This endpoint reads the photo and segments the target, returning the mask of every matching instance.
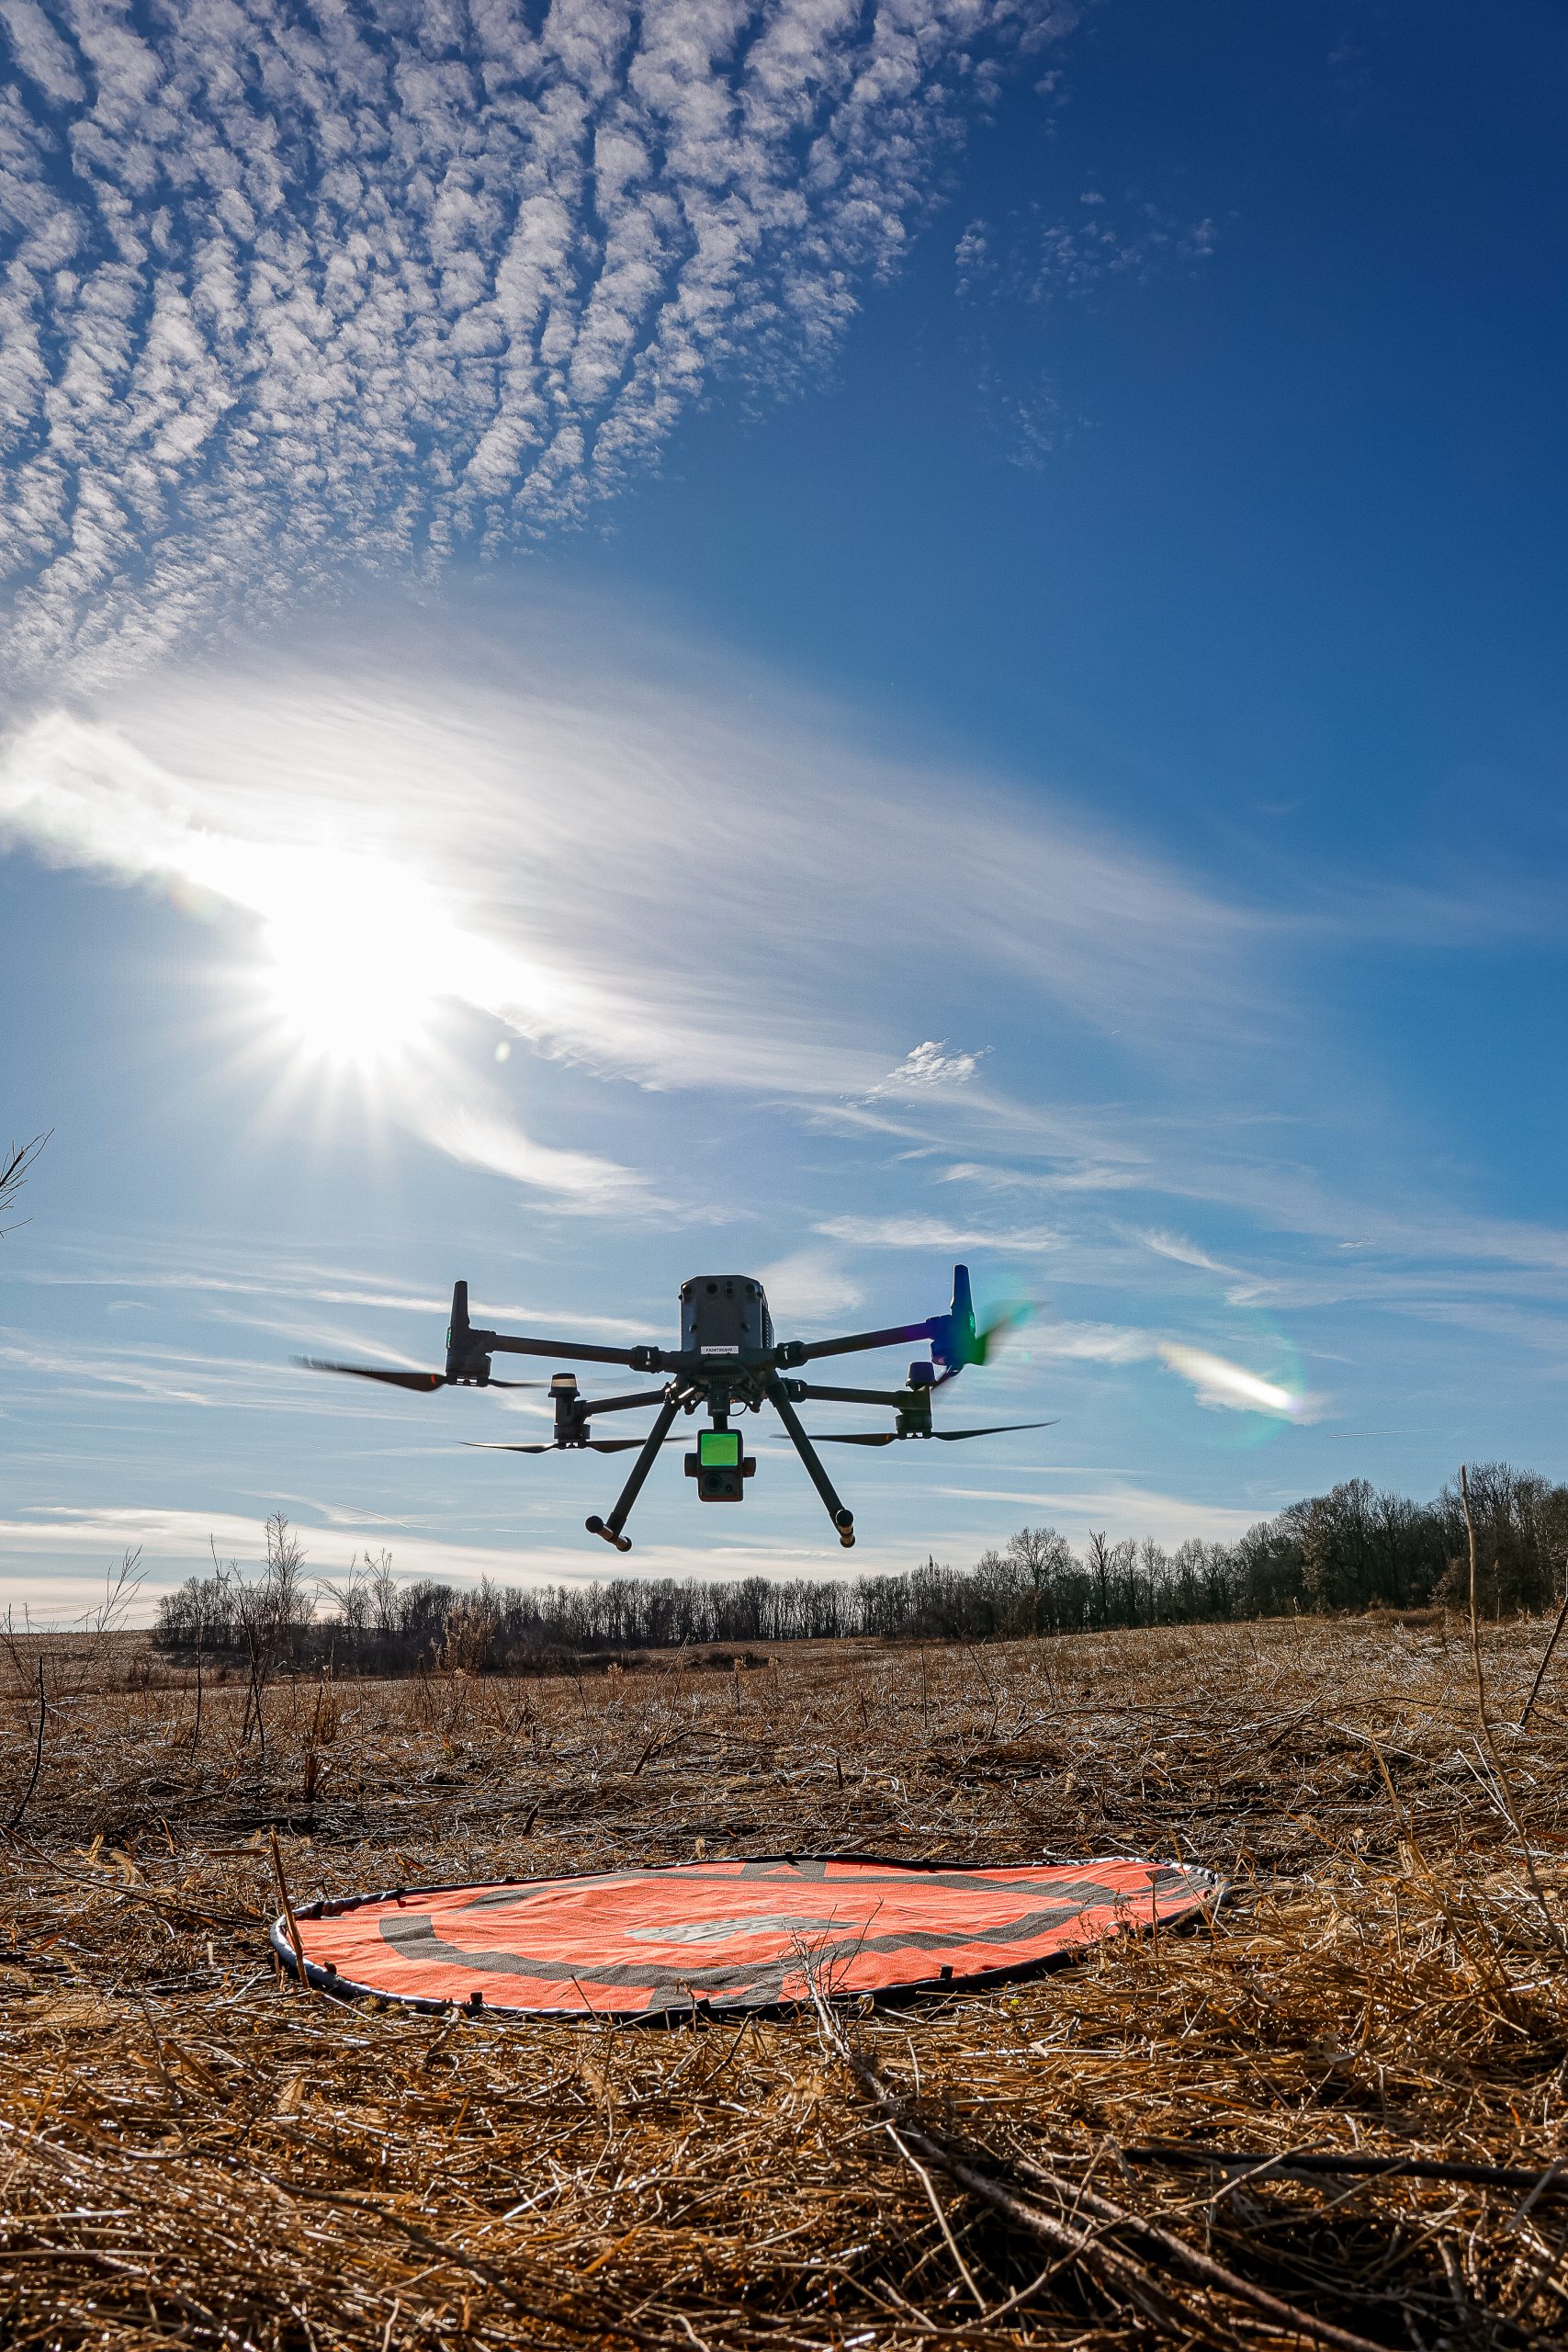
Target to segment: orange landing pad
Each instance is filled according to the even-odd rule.
[[[1223,1882],[1200,1870],[1111,1857],[1071,1864],[997,1867],[909,1863],[853,1856],[713,1860],[561,1878],[405,1890],[316,1903],[295,1914],[310,1981],[320,1988],[378,1996],[432,2009],[460,2005],[533,2014],[644,2016],[704,2007],[728,2013],[795,2004],[809,1997],[808,1974],[832,1997],[962,1985],[1032,1969],[1115,1933],[1176,1923],[1221,1896]],[[270,1936],[280,1960],[296,1967],[287,1923],[279,1919]]]

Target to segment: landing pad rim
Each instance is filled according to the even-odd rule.
[[[948,1876],[1043,1869],[1085,1871],[1111,1863],[1179,1871],[1193,1884],[1192,1906],[1176,1918],[1158,1920],[1160,1932],[1187,1933],[1205,1916],[1214,1918],[1232,1883],[1223,1874],[1193,1862],[1157,1862],[1142,1854],[1104,1853],[1054,1861],[1039,1857],[1006,1861],[957,1861],[931,1857],[914,1858],[853,1849],[787,1849],[779,1853],[688,1857],[675,1860],[398,1885],[290,1906],[292,1919],[311,1921],[402,1898],[686,1871],[728,1863],[836,1863]],[[798,2015],[807,2003],[797,1996],[771,2003],[704,1997],[643,2010],[534,2006],[404,1993],[352,1979],[306,1958],[302,1980],[309,1988],[347,2001],[366,2001],[418,2015],[572,2024],[602,2028],[608,2024],[643,2027]],[[1036,1978],[1083,1959],[1102,1936],[993,1969],[907,1980],[883,1987],[827,1995],[830,2001],[872,2001],[878,2008],[915,1997],[988,1991]],[[290,1914],[280,1914],[268,1928],[269,1947],[286,1973],[298,1983],[302,1969],[290,1935]],[[1130,1918],[1113,1933],[1150,1934],[1152,1922]]]

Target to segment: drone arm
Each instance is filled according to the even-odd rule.
[[[585,1522],[588,1532],[600,1535],[621,1552],[630,1551],[631,1544],[621,1532],[680,1408],[679,1395],[667,1395],[660,1411],[636,1458],[625,1486],[607,1520],[591,1517]]]
[[[592,1343],[537,1339],[474,1329],[468,1336],[474,1347],[487,1354],[497,1352],[540,1356],[563,1361],[581,1361],[616,1364],[645,1372],[660,1369],[660,1351],[650,1345],[622,1350]]]
[[[661,1388],[645,1390],[605,1398],[583,1399],[581,1410],[585,1418],[664,1401],[667,1392]]]
[[[931,1338],[938,1318],[930,1318],[920,1323],[841,1337],[824,1341],[787,1343],[780,1351],[780,1360],[790,1367],[817,1358],[884,1348],[899,1344],[920,1343]]]
[[[592,1343],[538,1339],[475,1328],[469,1320],[468,1283],[463,1279],[455,1283],[447,1337],[446,1377],[449,1381],[486,1377],[489,1357],[495,1352],[532,1355],[564,1361],[583,1361],[620,1364],[647,1373],[663,1368],[660,1351],[650,1345],[622,1350]]]
[[[813,1399],[873,1404],[900,1408],[908,1407],[911,1392],[908,1389],[880,1391],[793,1381],[788,1384],[788,1392],[794,1399]]]
[[[768,1393],[804,1465],[838,1531],[841,1546],[851,1548],[855,1542],[852,1513],[842,1504],[792,1405],[783,1382],[775,1376],[768,1384]]]
[[[779,1351],[779,1362],[792,1367],[818,1357],[884,1347],[905,1342],[930,1341],[933,1363],[942,1378],[950,1377],[967,1364],[985,1362],[988,1336],[976,1334],[970,1276],[964,1264],[954,1265],[953,1296],[949,1310],[916,1324],[812,1343],[791,1342]]]

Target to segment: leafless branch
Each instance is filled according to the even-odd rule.
[[[41,1132],[21,1146],[13,1142],[4,1164],[0,1164],[0,1217],[12,1207],[30,1170],[53,1131]],[[18,1219],[11,1226],[0,1225],[0,1238],[29,1220]]]

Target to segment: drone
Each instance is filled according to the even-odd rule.
[[[672,1351],[648,1344],[625,1348],[501,1333],[470,1323],[467,1282],[455,1283],[444,1372],[418,1372],[299,1359],[302,1365],[427,1395],[446,1387],[549,1388],[555,1431],[548,1442],[485,1445],[479,1449],[526,1454],[578,1451],[637,1453],[622,1492],[607,1517],[588,1516],[585,1529],[625,1554],[632,1548],[625,1525],[662,1446],[684,1441],[671,1434],[678,1415],[704,1412],[708,1419],[684,1464],[702,1502],[740,1502],[756,1467],[730,1418],[773,1407],[847,1549],[855,1544],[854,1518],[836,1491],[816,1449],[826,1442],[881,1447],[913,1439],[951,1442],[1055,1425],[1044,1421],[957,1429],[933,1427],[932,1393],[964,1368],[985,1363],[998,1338],[1021,1317],[1017,1309],[977,1329],[967,1267],[955,1265],[951,1307],[920,1322],[810,1342],[776,1340],[762,1283],[739,1275],[697,1276],[681,1284],[681,1345]],[[786,1376],[811,1360],[928,1342],[931,1361],[912,1363],[901,1388],[877,1389],[825,1385]],[[495,1353],[611,1364],[664,1377],[660,1386],[592,1399],[581,1395],[575,1372],[559,1372],[547,1383],[496,1379],[491,1369]],[[892,1408],[894,1428],[808,1435],[795,1408],[808,1399]],[[652,1426],[642,1438],[604,1438],[591,1433],[598,1417],[650,1405],[660,1408]]]

